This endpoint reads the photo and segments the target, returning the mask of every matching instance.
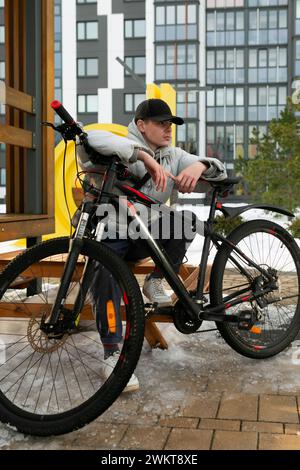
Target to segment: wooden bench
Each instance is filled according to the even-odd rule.
[[[37,265],[31,268],[27,279],[26,271],[23,273],[24,277],[16,279],[15,287],[23,288],[32,281],[33,275],[37,277],[39,276],[60,277],[62,273],[63,266],[63,262],[60,257],[56,260],[52,258],[51,261],[44,261],[41,266]],[[145,321],[145,337],[152,348],[168,349],[168,344],[156,324],[158,322],[172,322],[172,317],[155,315]],[[191,265],[183,264],[180,269],[180,275],[185,286],[188,290],[192,290],[196,288],[199,268]],[[128,263],[133,272],[136,276],[145,275],[153,271],[154,265],[150,257],[135,263]],[[0,271],[16,256],[23,250],[18,250],[7,253],[0,254]],[[91,318],[91,308],[87,305],[82,313],[82,318]],[[211,268],[209,265],[206,273],[205,280],[205,292],[209,287],[209,280]],[[9,305],[6,305],[4,314],[0,307],[0,317],[6,316],[9,309]],[[174,293],[171,297],[172,304],[176,303],[177,298]],[[17,314],[14,310],[14,315],[21,316],[23,313]],[[39,304],[36,304],[35,306],[38,311]],[[78,277],[82,273],[78,270]]]

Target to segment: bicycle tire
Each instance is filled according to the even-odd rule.
[[[58,341],[42,343],[45,339],[38,327],[34,333],[28,325],[39,322],[37,313],[29,320],[34,311],[48,308],[54,286],[53,279],[41,273],[35,274],[37,264],[43,260],[62,257],[69,251],[69,237],[62,237],[41,243],[27,250],[15,258],[0,275],[0,292],[2,315],[5,310],[13,308],[14,315],[8,311],[9,316],[0,319],[0,339],[6,338],[7,330],[15,321],[16,331],[12,329],[7,338],[7,360],[0,364],[0,420],[15,427],[22,433],[41,436],[57,435],[70,432],[83,426],[99,416],[117,399],[129,380],[139,359],[144,337],[144,314],[143,301],[137,281],[126,263],[112,250],[100,243],[88,239],[84,240],[81,255],[92,259],[108,268],[119,284],[121,291],[126,294],[126,333],[120,358],[110,377],[101,385],[101,374],[98,370],[98,341],[99,334],[94,325],[94,320],[82,320],[83,327],[68,337],[60,347]],[[36,275],[43,283],[37,294],[38,303],[34,296],[32,302],[23,301],[24,289],[16,287],[16,283],[22,283],[25,278],[19,279],[22,272],[31,281],[30,275]],[[34,359],[30,359],[29,365],[24,362],[18,365],[20,377],[18,384],[14,385],[15,376],[14,362],[22,359],[23,350],[28,351]],[[43,402],[47,379],[51,386],[51,376],[53,381],[51,392],[54,397],[48,398],[49,404]],[[26,391],[18,391],[13,402],[14,388],[22,386]],[[41,390],[35,405],[32,397],[34,392],[38,394],[40,384]],[[42,385],[40,377],[42,367],[46,370]],[[25,396],[31,379],[32,385],[25,402]],[[33,366],[38,370],[32,380]],[[45,298],[46,307],[39,304]],[[15,296],[15,303],[11,301],[11,295]],[[15,341],[14,335],[23,339]],[[50,373],[47,369],[55,370],[55,374]],[[38,351],[31,352],[33,345]],[[66,400],[71,392],[70,403]],[[39,366],[35,366],[36,361],[40,361]],[[76,280],[70,291],[75,288]],[[51,347],[58,348],[51,352]],[[41,408],[44,412],[36,412]],[[27,315],[24,321],[24,311]]]
[[[300,328],[300,309],[299,300],[300,288],[299,284],[300,274],[300,251],[295,241],[289,233],[279,225],[266,220],[254,220],[245,223],[233,230],[228,237],[229,241],[242,250],[247,248],[250,259],[249,252],[253,252],[254,260],[259,264],[271,265],[271,257],[274,256],[273,267],[277,272],[279,281],[273,297],[269,297],[270,303],[264,308],[259,310],[261,317],[257,324],[261,332],[244,331],[238,328],[237,323],[221,322],[216,322],[217,327],[224,340],[237,352],[247,357],[261,359],[273,356],[285,349],[295,338]],[[246,276],[242,279],[242,275],[235,270],[231,270],[233,266],[229,259],[234,249],[223,244],[216,256],[212,269],[210,287],[210,298],[212,307],[222,303],[222,299],[238,286],[247,285]],[[250,303],[244,303],[228,309],[226,313],[236,313],[246,308],[250,309],[257,308],[257,302]],[[266,252],[266,259],[263,259],[263,252]],[[291,317],[289,323],[285,323],[290,315]],[[233,283],[230,285],[230,275]],[[228,281],[226,281],[226,269]]]

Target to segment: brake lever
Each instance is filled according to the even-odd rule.
[[[75,141],[76,135],[76,134],[73,127],[65,123],[62,124],[57,126],[53,125],[53,123],[47,122],[42,122],[41,125],[44,126],[50,127],[55,131],[60,133],[65,142],[70,141]]]
[[[45,126],[50,127],[56,131],[59,131],[58,127],[54,126],[53,123],[52,123],[45,121],[40,124],[43,126]]]

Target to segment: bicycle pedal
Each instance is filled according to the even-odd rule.
[[[240,312],[239,311],[238,322],[238,328],[241,330],[251,330],[257,320],[256,317],[255,313],[251,310],[244,310]]]

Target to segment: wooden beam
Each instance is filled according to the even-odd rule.
[[[4,125],[0,123],[0,142],[24,148],[33,148],[32,132],[12,126]]]
[[[33,113],[33,97],[25,93],[5,85],[5,104],[13,107],[19,110],[34,114]]]
[[[0,242],[30,237],[35,237],[42,234],[49,234],[53,233],[53,227],[55,224],[55,219],[47,217],[46,219],[40,218],[36,218],[33,220],[28,217],[26,218],[24,217],[25,220],[21,223],[19,221],[0,224]]]

